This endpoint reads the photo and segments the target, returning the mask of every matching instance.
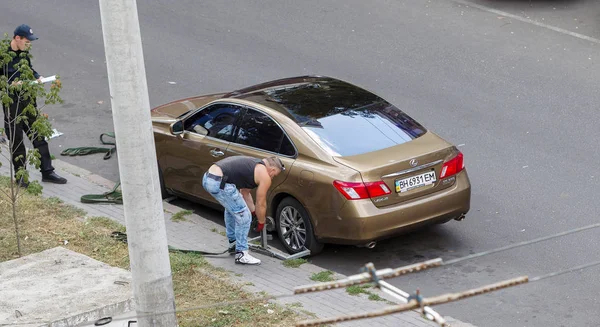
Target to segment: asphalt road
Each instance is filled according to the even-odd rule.
[[[385,97],[441,136],[461,146],[473,187],[472,210],[465,221],[450,223],[377,244],[376,249],[330,246],[312,262],[348,275],[356,272],[359,266],[372,260],[379,267],[396,267],[439,256],[448,260],[596,223],[600,205],[596,199],[600,175],[595,169],[600,157],[597,146],[600,133],[597,127],[600,78],[598,72],[600,37],[598,18],[600,4],[596,1],[533,1],[502,0],[452,1],[380,0],[372,1],[164,1],[138,1],[151,106],[188,96],[237,88],[276,78],[304,74],[330,75],[351,81]],[[100,133],[113,130],[99,12],[97,1],[30,1],[0,2],[0,29],[10,33],[18,24],[29,23],[40,37],[34,44],[35,68],[44,75],[60,74],[63,79],[65,104],[47,108],[55,127],[65,134],[51,141],[51,148],[56,155],[66,147],[97,145]],[[479,326],[591,326],[597,324],[600,288],[599,267],[597,266],[436,308],[442,313]],[[600,260],[598,249],[599,230],[588,231],[470,260],[397,279],[393,283],[408,291],[420,288],[426,296],[470,288],[521,275],[539,276]],[[117,159],[104,161],[98,156],[60,158],[114,180],[118,179]],[[195,207],[217,219],[215,212]]]

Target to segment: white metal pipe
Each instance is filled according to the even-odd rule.
[[[384,281],[380,281],[379,284],[384,292],[392,296],[397,299],[403,303],[408,303],[407,299],[410,295],[398,288]],[[436,322],[441,325],[445,325],[445,319],[438,313],[428,306],[424,306],[424,310],[426,318],[432,321]]]
[[[326,282],[302,286],[294,288],[294,293],[297,294],[307,293],[339,288],[371,282],[374,282],[373,276],[368,272],[358,274],[349,276],[340,280],[330,282]],[[421,271],[433,267],[441,266],[443,262],[440,258],[430,260],[394,269],[387,268],[378,270],[375,271],[375,275],[379,280],[396,277],[410,273]]]

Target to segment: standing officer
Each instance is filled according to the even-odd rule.
[[[13,103],[7,107],[3,106],[5,132],[8,139],[12,141],[11,151],[15,169],[15,174],[22,167],[26,167],[26,151],[23,139],[23,133],[27,134],[34,147],[39,151],[41,164],[40,168],[42,175],[42,181],[60,184],[68,183],[66,179],[56,174],[52,165],[48,144],[44,138],[39,136],[34,135],[30,125],[37,119],[38,112],[36,107],[36,114],[26,114],[26,118],[17,123],[16,119],[31,102],[36,106],[35,99],[26,99],[20,98],[14,94],[10,94]],[[15,54],[13,60],[7,65],[0,67],[0,74],[7,76],[9,84],[15,82],[15,79],[20,79],[21,71],[14,67],[23,59],[22,54],[25,54],[25,58],[33,72],[35,78],[39,81],[42,77],[32,67],[28,52],[32,43],[30,42],[39,39],[33,33],[32,29],[27,25],[24,24],[17,27],[14,31],[14,35],[9,47],[8,51]],[[18,182],[21,187],[28,187],[28,182],[20,179]]]
[[[257,233],[262,230],[266,221],[266,203],[267,193],[273,178],[286,169],[280,159],[273,157],[258,159],[246,156],[234,156],[220,160],[211,166],[203,178],[203,187],[209,193],[225,208],[225,218],[226,232],[230,245],[230,252],[235,251],[235,263],[240,264],[258,265],[262,262],[248,253],[248,244],[247,240],[252,218],[252,212],[256,212],[258,222]],[[250,190],[256,188],[256,206],[253,202]]]

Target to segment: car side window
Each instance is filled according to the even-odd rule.
[[[271,152],[289,156],[295,155],[295,150],[291,142],[280,127],[272,118],[261,112],[248,108],[239,127],[237,137],[235,141],[236,143],[249,146]]]
[[[184,121],[184,129],[187,131],[220,139],[231,141],[236,121],[242,110],[242,108],[238,106],[230,104],[216,104],[200,111]]]
[[[284,135],[283,138],[279,153],[283,155],[292,156],[296,155],[296,151],[292,143],[287,136]]]

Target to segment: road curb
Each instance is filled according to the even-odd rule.
[[[85,178],[87,180],[97,185],[112,189],[116,183],[105,178],[90,171],[62,160],[58,159],[53,159],[52,162],[55,167],[73,175]]]

